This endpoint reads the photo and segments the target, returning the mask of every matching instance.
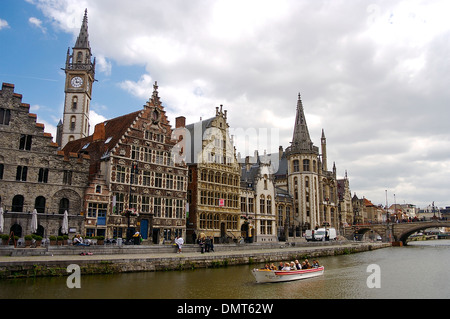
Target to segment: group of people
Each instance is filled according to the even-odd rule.
[[[201,249],[201,253],[208,252],[214,252],[214,248],[213,239],[212,240],[211,236],[200,236],[197,241]]]
[[[279,266],[278,267],[273,264],[266,264],[264,268],[264,269],[281,271],[285,271],[298,270],[316,268],[320,267],[318,260],[313,260],[312,264],[309,263],[308,259],[304,259],[306,260],[301,263],[297,260],[289,262],[280,262]]]

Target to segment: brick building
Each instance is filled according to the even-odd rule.
[[[86,192],[85,202],[86,218],[86,234],[91,235],[102,235],[107,238],[126,237],[128,228],[132,232],[139,230],[144,240],[157,244],[173,240],[176,235],[185,237],[186,221],[187,166],[182,162],[175,162],[173,149],[177,142],[172,139],[172,129],[159,98],[155,82],[153,94],[142,110],[134,112],[97,124],[94,133],[88,137],[68,142],[63,150],[65,154],[88,154],[91,160],[89,186]]]

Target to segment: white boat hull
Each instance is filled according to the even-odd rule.
[[[269,270],[263,269],[253,269],[252,272],[255,278],[257,283],[276,282],[283,282],[304,279],[315,277],[323,275],[324,271],[324,266],[321,267],[308,269],[288,271]]]

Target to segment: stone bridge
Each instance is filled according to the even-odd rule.
[[[358,225],[354,225],[344,228],[344,236],[348,239],[354,240],[355,235],[359,235],[361,236],[371,231],[381,236],[383,242],[401,242],[406,246],[406,241],[409,236],[417,231],[431,228],[450,227],[450,221],[444,220],[434,220],[432,221],[417,222],[395,223],[376,224]]]

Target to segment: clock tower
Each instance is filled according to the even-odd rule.
[[[92,61],[92,56],[89,41],[88,26],[87,9],[86,9],[79,35],[73,48],[71,53],[69,48],[67,52],[66,63],[64,70],[66,74],[64,112],[62,125],[58,126],[57,142],[62,149],[69,141],[82,138],[89,136],[89,112],[92,90],[92,85],[95,79],[95,57]]]

